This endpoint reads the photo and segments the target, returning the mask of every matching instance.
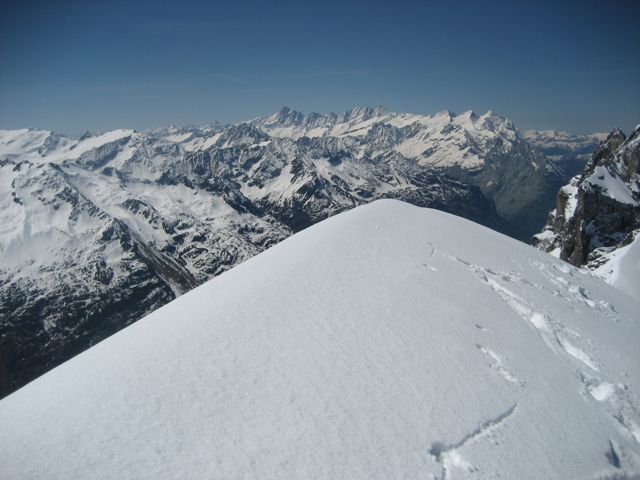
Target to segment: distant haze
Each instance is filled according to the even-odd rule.
[[[520,129],[555,129],[573,132],[608,131],[617,125],[627,132],[640,121],[640,1],[433,2],[429,1],[307,2],[194,2],[144,1],[82,2],[70,0],[63,2],[26,1],[0,5],[0,128],[41,127],[67,133],[118,128],[146,129],[166,125],[240,121],[272,113],[285,104],[304,112],[340,112],[357,105],[383,105],[393,111],[428,113],[447,109],[458,112],[492,110],[513,120]]]

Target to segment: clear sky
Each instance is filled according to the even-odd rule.
[[[169,125],[240,121],[271,113],[286,105],[304,112],[340,112],[357,105],[383,105],[391,110],[424,113],[443,110],[484,112],[489,109],[513,119],[519,128],[562,129],[574,132],[606,131],[617,125],[627,131],[640,122],[640,1],[522,1],[339,1],[175,1],[115,0],[53,1],[1,0],[0,5],[0,128],[35,127],[69,133],[125,127],[141,129]]]

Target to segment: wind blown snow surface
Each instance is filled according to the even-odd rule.
[[[640,419],[639,302],[600,280],[535,249],[461,218],[387,199],[343,213],[307,229],[181,297],[0,401],[0,470],[3,479],[48,478],[147,478],[152,479],[207,478],[445,479],[468,478],[631,478],[640,471]]]

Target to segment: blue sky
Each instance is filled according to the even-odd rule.
[[[286,105],[305,112],[343,111],[355,105],[385,105],[389,110],[428,113],[447,109],[457,112],[470,109],[481,112],[491,109],[514,120],[518,128],[554,128],[576,132],[609,130],[616,125],[627,131],[640,121],[640,1],[457,1],[278,2],[74,1],[48,2],[17,0],[0,4],[0,128],[36,127],[69,133],[125,127],[142,129],[172,124],[200,124],[214,121],[235,122],[271,113]]]

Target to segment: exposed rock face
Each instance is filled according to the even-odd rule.
[[[558,195],[556,209],[550,213],[548,222],[543,232],[534,237],[534,244],[576,266],[584,266],[590,269],[601,269],[609,260],[615,251],[632,243],[640,228],[640,176],[637,171],[640,158],[640,125],[628,138],[618,129],[613,130],[607,138],[597,149],[581,175],[577,176],[566,186],[561,189]]]
[[[238,125],[171,128],[145,132],[121,130],[73,139],[42,130],[0,131],[0,395],[5,394],[178,296],[306,227],[332,215],[379,198],[394,198],[460,215],[516,237],[530,230],[536,214],[532,207],[559,181],[555,167],[530,148],[508,120],[489,112],[485,114],[443,112],[430,116],[390,113],[381,108],[360,107],[338,115],[302,114],[286,108],[273,116]]]

